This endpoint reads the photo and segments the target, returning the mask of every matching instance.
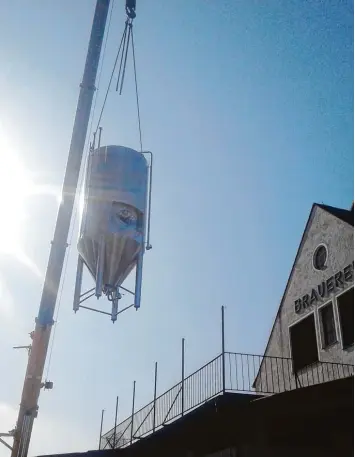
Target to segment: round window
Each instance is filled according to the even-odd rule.
[[[313,264],[315,269],[319,270],[323,270],[326,268],[327,254],[327,250],[325,246],[324,245],[320,245],[315,251],[313,258]]]

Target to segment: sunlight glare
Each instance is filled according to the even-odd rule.
[[[0,207],[2,216],[0,223],[0,254],[8,254],[13,256],[31,269],[35,274],[41,275],[35,263],[25,254],[21,245],[21,236],[25,227],[26,213],[26,203],[29,196],[36,193],[34,184],[31,180],[27,171],[19,159],[14,148],[7,139],[3,131],[0,129]]]
[[[0,144],[0,205],[2,216],[0,226],[0,251],[5,252],[15,250],[20,238],[21,228],[25,219],[25,205],[26,197],[31,194],[32,188],[32,184],[28,178],[24,169],[14,154],[6,150]]]

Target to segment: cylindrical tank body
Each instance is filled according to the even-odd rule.
[[[105,146],[97,149],[90,155],[87,172],[85,191],[85,202],[78,246],[78,251],[96,282],[101,284],[104,292],[121,285],[136,264],[138,257],[144,250],[144,239],[147,204],[148,164],[143,154],[132,149],[120,146]]]

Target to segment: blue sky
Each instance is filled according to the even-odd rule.
[[[114,325],[103,316],[80,311],[76,316],[71,312],[76,260],[75,231],[65,279],[49,378],[56,384],[53,391],[41,394],[39,416],[35,424],[31,454],[40,454],[88,449],[96,447],[101,408],[107,409],[105,430],[112,426],[115,396],[120,395],[120,420],[129,414],[133,378],[137,381],[137,407],[147,403],[152,398],[154,362],[159,364],[158,391],[162,392],[179,379],[180,339],[185,336],[187,373],[215,356],[220,351],[220,306],[226,305],[227,350],[262,354],[313,201],[349,208],[353,198],[353,9],[351,1],[255,0],[171,0],[137,1],[135,32],[144,147],[155,153],[152,226],[153,250],[146,254],[141,311],[124,313]],[[57,192],[62,182],[94,8],[95,0],[25,1],[15,0],[2,3],[0,12],[0,127],[33,180]],[[0,350],[2,367],[7,367],[0,381],[0,431],[13,428],[26,364],[26,353],[12,350],[14,344],[28,344],[27,333],[32,330],[42,290],[42,280],[11,256],[0,252]],[[46,266],[58,205],[52,194],[30,197],[26,202],[26,220],[21,228],[23,249],[43,273]],[[103,143],[139,147],[132,74],[129,66],[123,96],[111,92],[103,121]],[[98,107],[108,80],[124,23],[124,1],[116,0],[99,91]],[[7,455],[6,449],[0,449],[0,457]],[[1,224],[12,224],[5,216]]]

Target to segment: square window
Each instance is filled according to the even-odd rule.
[[[341,295],[337,298],[342,339],[343,348],[351,347],[354,343],[354,289],[353,287]]]
[[[333,344],[337,341],[335,324],[333,306],[331,302],[321,308],[319,312],[320,314],[320,318],[322,335],[323,347],[325,348]]]
[[[318,354],[318,350],[315,325],[314,313],[303,319],[298,323],[290,327],[290,333],[291,347],[294,370],[296,372],[307,366],[319,361]]]

